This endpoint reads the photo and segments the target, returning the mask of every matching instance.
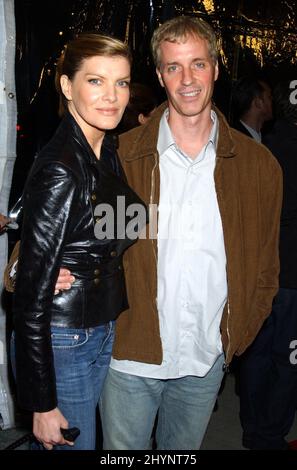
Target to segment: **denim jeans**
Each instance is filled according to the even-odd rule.
[[[78,329],[59,327],[51,327],[51,334],[55,368],[58,403],[58,407],[68,421],[69,427],[78,427],[81,435],[76,439],[73,447],[67,445],[54,447],[55,450],[95,450],[96,436],[96,409],[108,369],[110,361],[114,335],[114,321],[98,327],[85,329]]]
[[[100,409],[103,431],[104,449],[111,450],[137,450],[150,448],[150,441],[156,415],[159,410],[156,434],[157,448],[165,450],[194,450],[199,449],[207,427],[216,399],[224,373],[222,369],[225,356],[221,355],[205,377],[186,376],[181,378],[164,380],[147,378],[119,372],[110,368],[103,389],[100,400]]]

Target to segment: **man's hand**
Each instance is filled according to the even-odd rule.
[[[52,410],[47,412],[34,412],[33,417],[33,432],[37,440],[42,443],[44,447],[48,450],[52,450],[54,445],[65,445],[65,444],[73,446],[74,442],[66,441],[61,434],[60,428],[68,429],[68,423],[67,421],[58,408]]]
[[[60,290],[66,290],[70,289],[72,284],[75,280],[74,276],[72,276],[70,271],[66,269],[62,268],[61,267],[59,274],[56,284],[55,289],[55,294],[58,294]]]

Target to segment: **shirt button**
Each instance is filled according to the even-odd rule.
[[[92,193],[91,198],[93,201],[96,201],[97,198],[95,193]]]
[[[94,280],[94,284],[97,285],[100,283],[100,279],[99,278],[95,278]]]
[[[101,217],[96,217],[95,219],[96,223],[99,223],[101,221]]]
[[[100,273],[100,270],[99,269],[95,269],[94,272],[94,273],[97,277]]]
[[[110,254],[111,257],[116,257],[117,256],[117,252],[115,251],[111,251]]]

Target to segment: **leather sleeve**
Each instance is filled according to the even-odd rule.
[[[44,165],[32,172],[26,187],[24,202],[24,216],[14,302],[14,316],[16,340],[16,363],[18,398],[21,407],[32,411],[49,411],[57,406],[56,390],[50,327],[51,315],[51,305],[65,241],[71,230],[71,217],[76,206],[74,203],[77,186],[74,175],[71,170],[59,163],[52,162]]]

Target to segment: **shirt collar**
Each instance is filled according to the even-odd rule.
[[[176,145],[170,128],[167,120],[169,113],[168,107],[164,112],[162,116],[160,121],[159,132],[157,147],[160,156],[172,145]],[[215,148],[217,148],[218,138],[218,119],[216,114],[214,110],[211,110],[211,119],[213,123],[210,133],[207,145],[210,143],[214,145]]]
[[[176,145],[170,129],[167,118],[168,118],[169,113],[169,109],[167,108],[164,112],[161,118],[159,127],[159,131],[157,147],[160,156],[161,155],[172,145]]]
[[[217,149],[218,137],[218,133],[219,135],[218,128],[218,118],[214,110],[211,110],[211,119],[213,123],[213,126],[212,126],[209,138],[209,143],[212,143]]]
[[[262,139],[261,131],[259,132],[258,132],[254,129],[246,124],[246,123],[241,120],[240,121],[241,123],[248,131],[257,142],[261,143]]]

